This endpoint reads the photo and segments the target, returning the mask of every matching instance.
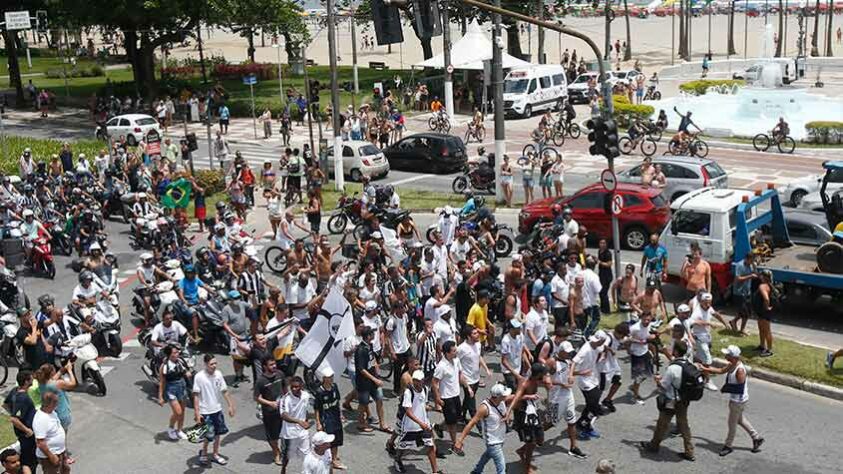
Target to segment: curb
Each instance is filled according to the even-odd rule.
[[[761,368],[755,368],[745,363],[745,367],[749,376],[772,383],[785,386],[835,400],[843,401],[843,389],[826,385],[790,375],[780,373]],[[719,358],[713,358],[714,365],[719,368],[729,364],[726,360]]]

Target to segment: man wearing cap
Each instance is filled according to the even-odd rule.
[[[713,296],[709,293],[702,293],[698,304],[694,306],[690,320],[691,331],[694,341],[695,360],[706,366],[712,365],[712,358],[710,350],[712,338],[711,335],[712,319],[716,318],[724,327],[728,327],[728,325],[720,313],[714,310],[712,303]],[[716,391],[717,387],[709,380],[705,387],[710,390]]]
[[[466,396],[473,399],[474,393],[463,371],[462,366],[458,357],[456,343],[452,341],[446,341],[442,346],[442,358],[437,365],[435,370],[432,384],[436,405],[442,410],[445,426],[450,436],[452,444],[450,451],[460,457],[464,456],[464,452],[455,446],[456,438],[456,425],[463,416],[463,412],[460,399],[460,385],[465,388]],[[434,428],[439,438],[443,438],[443,431],[440,425],[436,424]]]
[[[665,333],[670,333],[671,338],[667,344],[662,348],[662,353],[667,356],[669,360],[672,360],[673,347],[676,341],[681,340],[685,341],[688,349],[687,360],[693,360],[694,342],[690,324],[691,310],[689,306],[683,303],[676,307],[676,316],[669,321],[665,328],[659,331],[660,336]]]
[[[415,370],[412,375],[412,385],[406,388],[401,397],[399,411],[403,413],[401,433],[394,458],[394,469],[401,474],[407,471],[401,459],[403,454],[408,449],[423,447],[426,452],[431,468],[434,473],[440,472],[437,465],[436,450],[433,438],[433,431],[426,408],[428,396],[428,391],[424,384],[425,374],[420,370]]]
[[[48,230],[44,227],[42,223],[35,218],[34,213],[32,209],[27,208],[23,210],[22,215],[24,222],[20,225],[27,262],[31,262],[32,251],[35,240],[37,240],[40,234],[48,243],[52,238]]]
[[[310,437],[311,448],[304,458],[302,466],[302,474],[330,474],[332,469],[345,469],[345,467],[337,467],[337,460],[332,458],[334,448],[332,447],[336,440],[336,435],[327,433],[323,431],[318,431]]]
[[[253,398],[258,404],[260,411],[262,423],[264,427],[266,439],[272,451],[274,463],[281,466],[281,451],[279,446],[280,432],[283,423],[278,409],[280,397],[287,391],[285,375],[278,371],[275,359],[270,356],[266,356],[256,363],[263,365],[260,373],[256,378],[253,393]]]
[[[566,429],[570,444],[568,454],[573,457],[582,459],[588,457],[577,447],[576,416],[575,400],[572,390],[575,383],[575,376],[574,367],[571,361],[576,354],[574,347],[569,341],[563,341],[555,355],[546,361],[551,373],[550,381],[551,385],[548,394],[548,412],[554,424],[560,420],[566,423]]]
[[[234,381],[231,385],[236,388],[240,382],[245,382],[249,381],[248,377],[244,375],[242,360],[248,356],[249,350],[249,331],[250,325],[247,317],[248,305],[242,301],[240,292],[236,290],[231,290],[228,294],[229,299],[228,304],[222,309],[223,330],[230,336],[230,352],[232,359],[235,375]]]
[[[31,152],[30,148],[25,148],[19,159],[19,168],[21,180],[25,182],[32,173],[34,173],[36,166],[36,164]]]
[[[340,410],[341,396],[337,386],[333,379],[334,373],[328,364],[324,364],[316,373],[322,377],[322,382],[314,393],[314,409],[316,420],[316,431],[327,433],[334,438],[330,443],[330,448],[333,468],[339,470],[347,469],[340,461],[338,453],[338,448],[343,445],[343,435],[342,416]]]
[[[544,430],[538,414],[538,389],[542,386],[548,387],[545,378],[548,372],[546,366],[534,361],[530,368],[529,378],[522,380],[518,387],[510,406],[510,410],[505,417],[509,420],[510,412],[513,413],[513,426],[523,444],[516,452],[520,458],[526,473],[533,474],[538,470],[532,463],[533,453],[536,446],[544,443]]]
[[[462,451],[464,442],[473,428],[478,424],[482,424],[481,431],[486,448],[472,470],[470,474],[482,474],[486,465],[490,460],[495,464],[496,474],[506,474],[506,462],[503,449],[506,435],[506,424],[505,415],[508,410],[508,405],[513,401],[512,390],[504,385],[497,382],[490,390],[490,397],[481,403],[476,413],[464,428],[454,445]]]
[[[734,344],[720,350],[729,364],[721,368],[709,367],[703,368],[704,372],[711,374],[726,374],[726,381],[721,391],[729,395],[729,414],[727,420],[728,431],[724,445],[718,455],[725,456],[733,452],[733,444],[736,433],[736,428],[739,424],[752,439],[752,447],[751,452],[756,453],[760,452],[760,448],[765,439],[753,427],[744,413],[749,400],[748,387],[748,378],[746,369],[741,359],[741,349]]]
[[[522,329],[522,323],[517,319],[513,318],[510,322],[509,329],[503,336],[501,342],[501,366],[505,385],[512,389],[517,388],[523,379],[521,374],[522,370],[522,361],[526,360],[528,363],[532,363],[532,356],[524,343],[524,337],[521,333]]]
[[[600,436],[593,426],[593,420],[604,414],[600,404],[601,393],[599,384],[600,382],[598,362],[608,338],[604,331],[600,330],[589,338],[587,343],[580,348],[573,360],[576,373],[578,375],[577,384],[583,394],[585,406],[577,422],[580,439],[586,440]]]
[[[631,307],[635,314],[633,318],[637,319],[639,315],[649,311],[655,319],[662,319],[667,317],[665,302],[659,286],[659,282],[653,278],[648,278],[645,285],[645,291],[637,296],[632,300]]]
[[[633,402],[638,405],[643,405],[644,401],[639,392],[640,384],[653,375],[652,356],[648,345],[659,336],[650,332],[650,324],[652,321],[652,316],[650,312],[644,312],[638,321],[629,327],[629,351],[631,362],[631,371],[632,385],[629,387],[633,394]]]

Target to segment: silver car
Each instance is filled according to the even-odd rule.
[[[832,234],[829,229],[825,213],[806,210],[785,208],[784,213],[786,225],[790,239],[794,244],[818,247],[832,239]]]
[[[653,159],[653,164],[660,164],[666,179],[666,186],[662,194],[671,202],[680,196],[694,190],[710,186],[718,188],[728,188],[728,175],[715,161],[706,158],[661,156]],[[618,173],[617,177],[619,182],[634,183],[641,183],[641,164]]]
[[[783,202],[794,207],[802,207],[802,202],[807,196],[810,201],[816,201],[807,207],[809,209],[818,202],[820,208],[822,208],[818,193],[822,183],[823,175],[818,174],[789,180],[787,185],[778,191]],[[837,170],[831,170],[829,177],[828,191],[833,193],[843,189],[843,171]]]

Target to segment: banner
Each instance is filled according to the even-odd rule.
[[[337,375],[345,371],[347,364],[343,351],[342,344],[345,338],[354,335],[354,326],[353,317],[350,305],[337,287],[332,287],[312,326],[295,351],[296,357],[306,366],[316,371],[326,361]]]

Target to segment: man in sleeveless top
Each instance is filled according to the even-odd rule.
[[[506,474],[506,463],[503,448],[506,432],[506,417],[507,407],[514,399],[511,389],[500,383],[496,383],[490,390],[490,398],[482,402],[478,408],[477,413],[472,417],[459,436],[455,446],[462,451],[464,442],[475,425],[481,424],[483,436],[486,445],[486,449],[472,470],[471,474],[482,474],[486,465],[490,460],[495,463],[496,474]]]

